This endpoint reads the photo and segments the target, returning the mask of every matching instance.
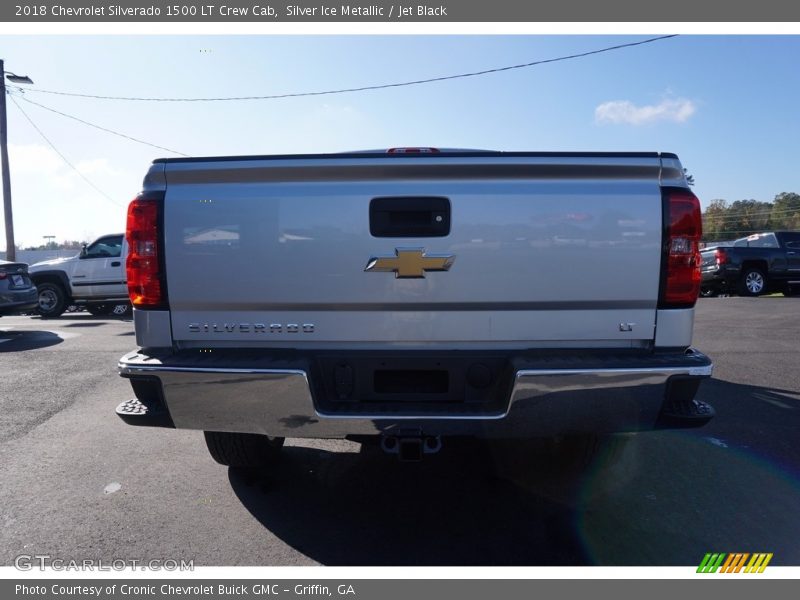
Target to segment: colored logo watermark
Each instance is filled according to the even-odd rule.
[[[741,572],[746,573],[763,573],[773,556],[774,553],[706,553],[697,570],[698,573],[737,573]]]

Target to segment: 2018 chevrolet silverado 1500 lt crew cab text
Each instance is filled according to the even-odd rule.
[[[800,291],[800,231],[778,231],[754,234],[737,240],[730,245],[713,247],[702,251],[702,287],[703,295],[713,295],[721,292],[728,293],[732,292],[750,296],[755,296],[771,291],[780,291],[787,295],[792,295]]]
[[[127,423],[204,430],[211,455],[223,465],[252,466],[274,459],[285,437],[379,439],[384,449],[410,459],[438,450],[446,435],[573,440],[582,445],[599,435],[705,423],[714,410],[694,397],[700,381],[711,374],[711,360],[691,347],[694,308],[700,285],[700,206],[687,185],[678,157],[663,153],[530,153],[417,149],[342,154],[169,159],[155,160],[145,178],[143,192],[129,205],[127,280],[133,307],[137,349],[119,360],[120,375],[129,379],[136,398],[118,405],[117,412]]]
[[[30,266],[30,274],[38,290],[38,313],[46,318],[58,317],[72,304],[83,305],[91,314],[100,315],[115,313],[123,315],[122,309],[127,309],[129,301],[126,280],[126,268],[125,263],[128,245],[123,233],[102,236],[84,248],[75,256],[44,261]]]

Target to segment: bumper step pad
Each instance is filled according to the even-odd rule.
[[[175,428],[170,415],[166,410],[153,410],[137,399],[133,398],[120,404],[116,408],[116,413],[126,424],[135,426],[158,427],[164,427]]]
[[[704,425],[710,421],[715,415],[715,411],[713,407],[707,403],[696,399],[689,400],[673,401],[662,413],[660,419],[661,427],[699,427]]]

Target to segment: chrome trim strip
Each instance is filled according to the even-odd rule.
[[[661,368],[657,367],[651,368],[615,369],[562,369],[540,370],[521,370],[517,372],[515,380],[519,380],[521,377],[530,376],[569,375],[604,374],[613,375],[625,374],[626,375],[655,375],[660,374],[671,375],[682,374],[696,376],[711,376],[713,368],[713,364],[702,367],[671,367]]]
[[[436,303],[426,302],[380,303],[252,303],[227,302],[224,307],[229,314],[236,311],[255,310],[290,311],[296,313],[304,311],[326,311],[330,312],[345,311],[371,312],[408,311],[551,311],[639,309],[654,309],[658,303],[648,300],[624,300],[622,301],[568,301],[558,302],[540,301],[518,302],[444,302]],[[172,306],[173,310],[188,311],[213,310],[218,311],[219,306],[205,302],[196,302],[188,301]]]
[[[242,374],[290,375],[302,375],[305,379],[307,375],[304,370],[284,369],[265,369],[243,368],[212,368],[190,367],[173,367],[158,365],[128,365],[119,360],[118,367],[121,374],[130,374],[136,372],[146,372],[150,371],[163,372],[183,372],[188,373],[195,372],[199,373]]]
[[[494,414],[476,415],[463,415],[441,414],[434,413],[421,415],[375,414],[340,415],[320,412],[315,409],[317,416],[327,419],[344,421],[353,420],[388,421],[407,421],[411,420],[418,421],[428,420],[447,421],[488,421],[504,419],[507,415],[508,411]]]

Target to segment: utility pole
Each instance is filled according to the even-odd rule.
[[[7,126],[6,93],[4,63],[0,58],[0,160],[2,164],[2,188],[4,209],[6,247],[6,260],[14,262],[16,258],[11,197],[9,162],[7,147]]]
[[[18,76],[12,73],[6,74],[4,67],[4,61],[0,58],[0,161],[2,169],[2,186],[4,210],[6,245],[6,260],[15,262],[16,256],[13,223],[9,162],[7,147],[7,125],[6,94],[5,77],[15,83],[33,84],[32,80],[26,76]]]

